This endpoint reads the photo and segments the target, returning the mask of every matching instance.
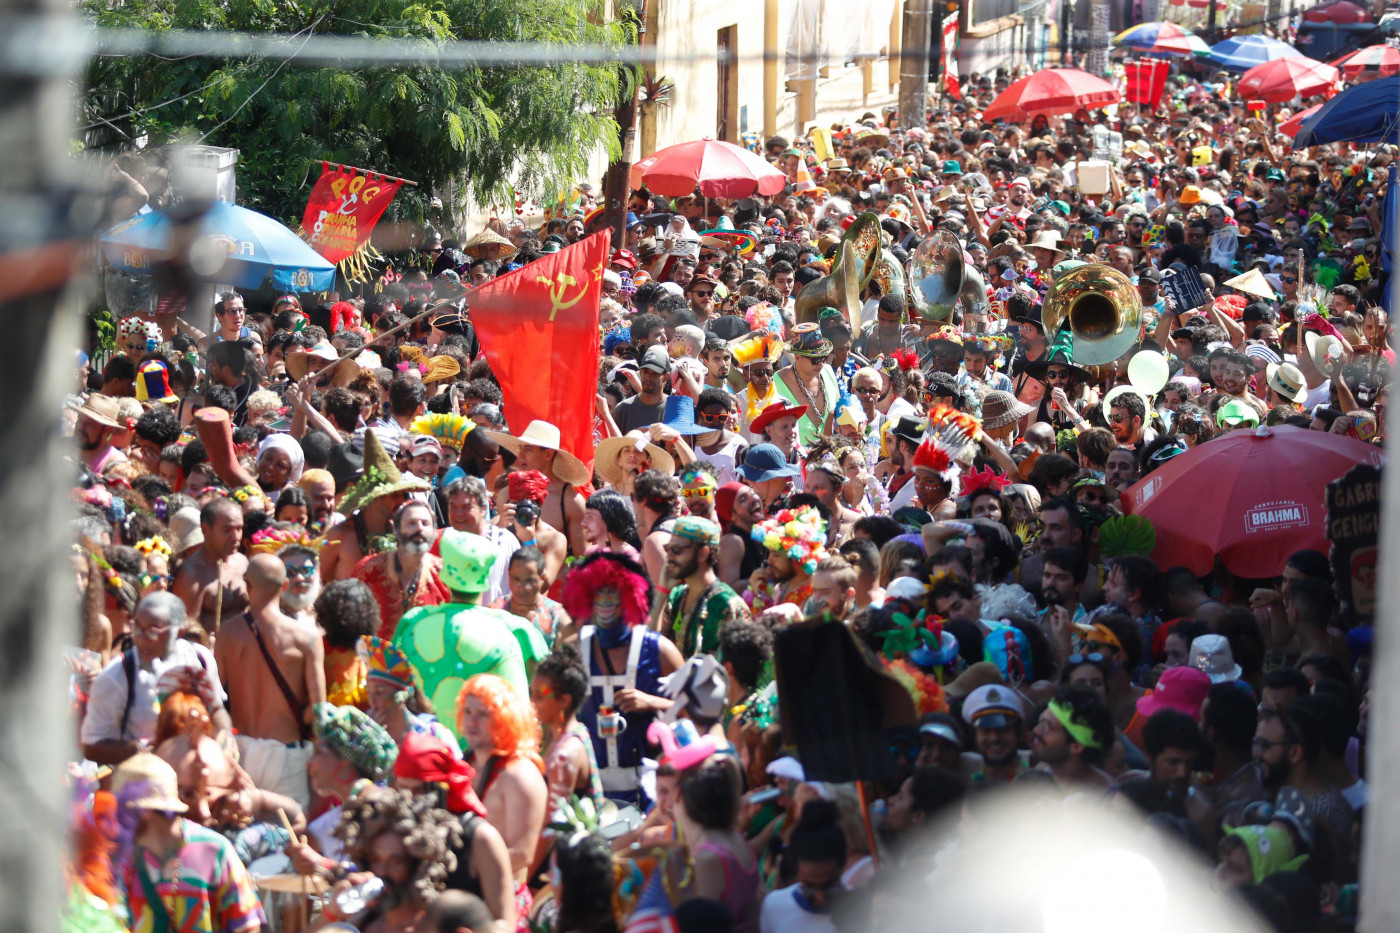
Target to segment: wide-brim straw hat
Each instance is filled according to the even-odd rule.
[[[517,250],[513,243],[495,231],[487,227],[467,241],[462,248],[463,252],[475,259],[500,260],[507,259],[515,255]]]
[[[557,426],[541,420],[531,421],[523,433],[517,436],[498,431],[487,431],[485,435],[518,457],[521,445],[526,444],[556,451],[556,456],[553,462],[552,471],[557,478],[572,486],[583,486],[591,483],[591,476],[585,464],[575,456],[562,448],[560,431]]]
[[[652,468],[668,476],[674,473],[676,464],[672,455],[662,448],[644,440],[649,436],[648,432],[638,430],[619,437],[609,437],[600,442],[595,449],[595,470],[599,478],[614,486],[623,479],[623,471],[620,462],[620,454],[629,447],[634,447],[641,441]]]

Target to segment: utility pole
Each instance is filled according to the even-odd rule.
[[[1090,29],[1089,52],[1085,70],[1096,76],[1103,77],[1108,70],[1109,56],[1109,44],[1111,29],[1111,9],[1109,0],[1091,0],[1090,11]]]
[[[80,644],[74,574],[68,557],[74,508],[67,491],[77,479],[76,469],[61,457],[76,455],[76,446],[60,433],[62,394],[74,391],[75,352],[81,343],[77,297],[70,288],[70,272],[83,258],[87,243],[72,209],[79,196],[69,145],[74,130],[72,89],[83,63],[70,44],[83,27],[67,0],[0,0],[0,11],[12,42],[29,53],[0,57],[0,97],[6,101],[4,122],[0,126],[0,199],[7,207],[0,233],[0,311],[8,330],[0,373],[0,391],[10,407],[0,425],[0,513],[13,531],[0,544],[0,637],[6,648],[0,655],[0,841],[0,929],[28,933],[57,930],[63,897],[62,860],[68,817],[64,761],[76,758],[61,655],[63,646]]]
[[[626,207],[630,192],[630,172],[641,83],[645,73],[643,66],[624,66],[619,66],[627,82],[631,84],[630,94],[623,98],[615,112],[615,119],[618,125],[621,150],[619,158],[609,165],[603,180],[604,212],[607,227],[612,230],[612,249],[620,249],[625,242]],[[640,7],[635,11],[629,8],[624,9],[622,16],[632,19],[637,31],[637,47],[643,45],[647,30],[647,11],[646,0],[642,0]]]
[[[899,99],[899,122],[904,127],[924,128],[927,122],[929,61],[932,0],[905,0],[903,19],[903,31]]]

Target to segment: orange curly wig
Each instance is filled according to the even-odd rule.
[[[495,753],[509,760],[520,757],[530,760],[544,773],[544,765],[540,753],[541,730],[532,705],[527,698],[523,697],[503,678],[490,674],[477,674],[467,680],[457,698],[455,714],[460,725],[467,698],[474,698],[481,702],[491,714],[491,740]]]

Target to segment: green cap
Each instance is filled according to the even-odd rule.
[[[1220,427],[1239,427],[1244,425],[1255,426],[1259,425],[1259,415],[1256,409],[1244,401],[1235,399],[1222,406],[1217,413],[1217,422]]]
[[[1064,260],[1054,265],[1051,270],[1052,277],[1057,280],[1072,271],[1089,264],[1083,261],[1069,259],[1071,260]]]
[[[449,528],[444,530],[440,543],[440,551],[443,563],[440,579],[449,590],[462,593],[479,593],[488,589],[488,578],[499,553],[485,537]]]
[[[394,765],[398,751],[397,745],[385,728],[353,706],[337,706],[323,702],[314,706],[314,726],[316,737],[327,743],[335,754],[349,763],[362,774],[377,782],[386,779]]]
[[[686,539],[701,545],[716,547],[720,541],[720,527],[710,520],[688,515],[675,520],[671,533],[671,537]]]

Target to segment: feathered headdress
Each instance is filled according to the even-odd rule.
[[[919,367],[920,363],[918,353],[911,349],[896,349],[887,355],[886,360],[894,363],[901,370],[908,371]]]
[[[745,319],[753,333],[773,336],[780,340],[784,339],[785,335],[782,316],[778,309],[766,302],[762,302],[751,307],[745,314]]]
[[[411,423],[409,429],[410,433],[433,436],[443,445],[460,454],[467,435],[477,426],[464,416],[447,413],[433,413],[420,416]]]
[[[1011,483],[1010,479],[997,473],[988,466],[979,471],[975,470],[969,471],[963,481],[961,493],[965,496],[971,496],[984,490],[989,490],[997,494]]]
[[[913,462],[914,470],[923,469],[936,473],[949,488],[951,494],[956,494],[961,468],[952,458],[946,449],[940,445],[936,438],[926,437],[915,451]]]
[[[766,335],[746,337],[731,346],[730,351],[738,367],[745,367],[753,363],[764,360],[775,363],[781,355],[784,346],[782,341]]]
[[[929,411],[925,439],[935,439],[954,461],[969,462],[974,454],[981,431],[979,420],[971,415],[941,403],[936,405]]]

